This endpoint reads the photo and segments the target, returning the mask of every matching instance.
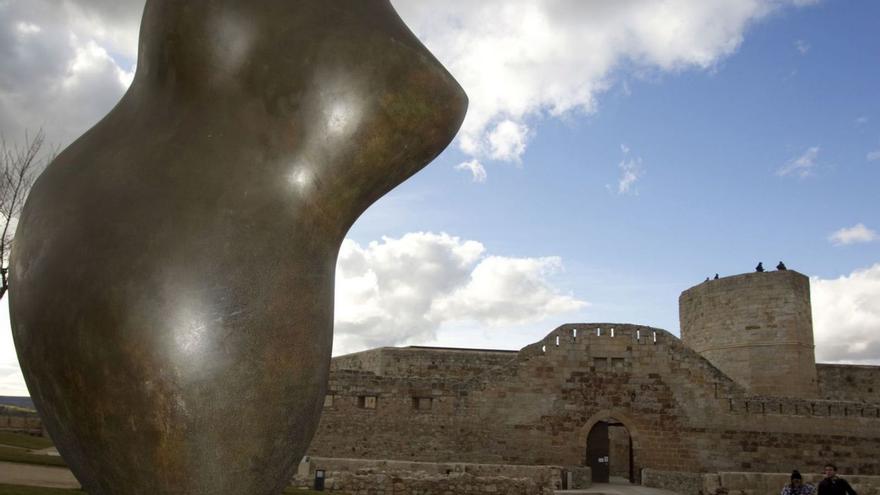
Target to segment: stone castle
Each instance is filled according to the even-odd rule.
[[[564,324],[539,341],[516,351],[416,347],[380,348],[334,358],[322,419],[310,449],[312,468],[342,471],[381,462],[385,469],[420,469],[441,477],[456,471],[528,478],[523,469],[539,469],[558,487],[582,486],[616,477],[690,493],[736,492],[736,484],[769,483],[777,493],[787,476],[757,473],[818,472],[826,462],[835,461],[852,482],[880,488],[880,367],[815,363],[808,277],[792,270],[745,274],[708,281],[682,292],[680,300],[681,339],[659,328],[617,323]]]

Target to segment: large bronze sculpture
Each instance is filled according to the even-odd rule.
[[[426,165],[449,143],[461,123],[467,103],[462,89],[405,26],[386,0],[216,0],[201,2],[148,0],[142,21],[138,67],[132,86],[111,113],[58,156],[35,184],[20,221],[13,254],[11,308],[14,338],[26,381],[47,428],[68,464],[90,495],[165,494],[257,495],[280,492],[313,435],[322,405],[331,350],[334,272],[339,245],[351,224],[371,203]]]

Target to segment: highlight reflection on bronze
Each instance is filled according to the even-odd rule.
[[[339,246],[350,225],[371,203],[426,165],[450,142],[461,122],[468,102],[460,87],[405,26],[386,0],[347,0],[334,2],[290,0],[188,2],[148,0],[142,24],[138,69],[131,87],[114,110],[61,154],[36,182],[19,224],[11,271],[13,334],[27,384],[47,428],[70,467],[91,495],[152,494],[267,494],[280,492],[315,431],[325,391],[332,337],[334,269]]]

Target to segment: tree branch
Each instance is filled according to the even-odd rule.
[[[0,300],[8,290],[9,257],[15,233],[15,228],[23,205],[33,183],[39,156],[45,140],[45,133],[41,128],[32,138],[26,133],[23,146],[8,145],[5,140],[0,139],[0,166],[2,170],[0,180],[0,220],[3,224],[0,232],[0,285]]]

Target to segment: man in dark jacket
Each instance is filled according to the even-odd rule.
[[[825,478],[818,484],[818,495],[857,495],[856,493],[846,480],[837,476],[837,467],[833,464],[825,464],[824,471]]]

